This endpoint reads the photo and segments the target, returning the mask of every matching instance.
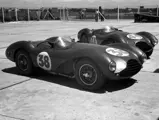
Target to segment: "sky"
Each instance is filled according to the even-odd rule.
[[[0,0],[0,7],[13,7],[28,8],[32,8],[49,7],[61,7],[66,6],[64,7],[79,8],[98,8],[98,6],[102,6],[104,8],[113,8],[118,6],[119,5],[121,7],[130,7],[145,6],[154,6],[152,7],[159,5],[159,0]]]

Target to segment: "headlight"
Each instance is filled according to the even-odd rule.
[[[114,71],[116,70],[116,63],[113,61],[112,60],[109,64],[109,70],[113,72]]]
[[[116,68],[115,73],[118,73],[125,69],[127,67],[127,63],[123,60],[119,60],[117,61],[116,62]]]
[[[112,61],[109,63],[109,70],[115,73],[119,73],[127,67],[127,65],[126,61],[125,61],[121,59],[117,60],[116,62]]]
[[[115,48],[110,47],[106,49],[106,52],[110,54],[111,55],[122,57],[129,56],[129,53],[123,50]]]
[[[135,34],[129,34],[126,36],[130,39],[142,39],[143,37],[139,35]]]

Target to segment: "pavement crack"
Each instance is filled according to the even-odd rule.
[[[17,120],[25,120],[25,119],[14,117],[6,115],[0,114],[0,116],[1,116],[14,119]]]
[[[0,89],[1,90],[2,90],[15,86],[20,84],[31,80],[33,78],[29,78],[29,79],[24,80],[20,82],[12,84],[8,86],[1,88]]]

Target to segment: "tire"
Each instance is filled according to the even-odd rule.
[[[90,90],[92,91],[97,90],[103,87],[104,83],[105,83],[105,79],[104,79],[103,75],[95,64],[91,61],[86,59],[81,59],[83,60],[78,61],[75,68],[76,68],[75,71],[75,77],[78,84],[82,86],[82,88],[87,89],[85,90]]]
[[[80,41],[83,43],[89,43],[88,36],[85,34],[84,33],[81,37]]]
[[[21,74],[27,76],[32,74],[33,72],[33,64],[31,59],[29,55],[26,51],[22,50],[20,50],[16,53],[15,60],[16,66],[18,70],[19,74]]]
[[[146,53],[147,58],[150,59],[150,55],[151,56],[153,52],[153,48],[152,50]]]

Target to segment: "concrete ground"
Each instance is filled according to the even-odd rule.
[[[156,46],[153,54],[150,60],[147,60],[142,70],[129,81],[110,81],[103,89],[96,92],[89,92],[81,89],[78,85],[74,79],[69,79],[64,77],[58,76],[54,76],[46,74],[41,74],[37,76],[31,77],[26,77],[18,75],[14,63],[6,59],[5,54],[5,50],[7,46],[16,41],[25,40],[42,40],[51,36],[60,36],[69,35],[75,38],[78,31],[83,28],[99,28],[105,25],[111,25],[122,29],[130,32],[147,31],[153,33],[159,39],[159,23],[133,23],[133,21],[129,21],[125,20],[121,21],[109,20],[104,22],[75,21],[38,21],[7,23],[0,24],[0,120],[157,120],[159,117],[159,66],[158,62],[159,58],[159,45]]]

